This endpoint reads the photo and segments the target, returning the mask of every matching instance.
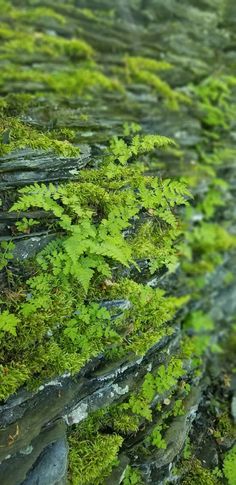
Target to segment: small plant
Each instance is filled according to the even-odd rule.
[[[144,482],[143,481],[141,475],[138,470],[135,469],[130,466],[128,466],[126,470],[124,480],[122,481],[122,485],[143,485]]]
[[[0,244],[0,271],[5,267],[6,267],[9,261],[9,260],[13,259],[13,251],[15,246],[13,242],[11,240],[10,242],[6,241],[2,241]]]
[[[188,437],[186,440],[183,452],[183,458],[186,460],[188,460],[191,456],[192,455],[191,446],[190,438]]]
[[[39,221],[37,221],[33,219],[32,218],[28,219],[26,217],[22,217],[24,218],[20,221],[17,221],[15,225],[16,225],[18,231],[21,232],[28,234],[30,233],[32,227],[33,227],[39,224]]]
[[[8,310],[6,310],[1,313],[0,314],[0,341],[4,336],[4,334],[9,333],[14,336],[16,336],[16,328],[20,321],[14,314],[10,314]]]
[[[151,443],[159,449],[166,449],[167,447],[167,445],[165,441],[162,436],[162,425],[156,425],[153,430],[150,437]]]

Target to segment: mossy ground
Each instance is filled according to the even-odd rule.
[[[227,202],[228,187],[219,172],[223,163],[235,156],[235,150],[224,146],[234,111],[232,95],[236,80],[230,75],[212,76],[194,86],[188,86],[187,95],[173,88],[166,80],[165,73],[175,67],[160,59],[122,52],[117,66],[109,66],[104,63],[102,53],[86,40],[82,26],[84,21],[97,22],[93,10],[76,8],[73,3],[45,7],[2,1],[3,20],[0,28],[1,48],[0,153],[4,163],[10,154],[26,149],[64,158],[78,158],[83,133],[81,126],[91,123],[85,106],[99,101],[98,109],[105,104],[106,97],[116,97],[129,111],[128,121],[124,118],[122,131],[106,137],[95,168],[93,162],[69,183],[31,185],[7,197],[3,204],[17,215],[13,236],[31,236],[36,226],[57,236],[37,257],[24,263],[13,260],[13,242],[2,241],[0,259],[2,286],[0,324],[1,399],[5,399],[25,384],[36,387],[46,379],[67,372],[76,373],[91,359],[102,352],[112,361],[127,355],[142,355],[161,339],[174,333],[176,323],[183,324],[182,342],[174,355],[157,369],[147,373],[127,399],[97,412],[72,431],[69,437],[70,451],[69,481],[74,484],[102,484],[117,462],[120,449],[125,449],[125,442],[147,428],[147,439],[139,451],[150,455],[154,448],[165,449],[165,432],[174,417],[184,412],[181,403],[190,391],[193,377],[201,378],[205,357],[213,348],[214,323],[208,316],[208,307],[181,318],[179,311],[181,307],[201,300],[206,290],[209,276],[222,263],[224,253],[234,248],[236,242],[226,223],[218,222],[218,212]],[[198,156],[189,176],[189,164],[183,166],[182,153],[168,137],[142,133],[137,105],[131,100],[130,93],[135,85],[142,86],[160,105],[160,110],[194,110],[201,124],[204,135],[195,149]],[[198,458],[184,461],[187,470],[184,483],[218,483],[221,477],[204,468]],[[161,272],[174,273],[178,267],[181,275],[181,289],[178,295],[145,284]],[[232,431],[228,410],[223,410],[214,431],[216,441]],[[109,300],[128,300],[131,305],[121,315],[107,309],[101,303]],[[142,479],[138,470],[129,467],[123,485],[140,484]],[[179,160],[180,177],[168,178],[169,165],[173,159]],[[115,13],[100,11],[100,20],[109,27],[115,20]],[[67,118],[71,105],[77,109],[77,126],[67,124]],[[231,485],[231,456],[226,454],[224,468],[226,477]],[[165,176],[154,177],[146,174],[164,165]],[[206,183],[205,192],[195,194],[203,177]],[[31,216],[32,211],[43,211],[43,221]],[[140,283],[143,262],[147,269],[144,280]],[[163,148],[167,162],[160,160]],[[156,394],[161,396],[157,404],[153,404]],[[53,26],[54,35],[47,26]]]

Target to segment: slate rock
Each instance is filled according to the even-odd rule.
[[[56,442],[50,445],[43,451],[33,469],[29,472],[28,476],[22,485],[65,485],[66,481],[68,458],[68,445],[66,439],[61,439]]]

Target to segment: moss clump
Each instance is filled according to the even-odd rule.
[[[200,461],[195,458],[193,458],[188,461],[181,462],[181,471],[183,472],[183,476],[181,473],[181,483],[184,485],[220,485],[221,481],[217,477],[212,471],[204,467]]]
[[[151,87],[157,94],[163,97],[167,104],[170,108],[175,110],[179,108],[179,102],[190,102],[186,95],[176,91],[171,88],[168,83],[161,79],[156,73],[156,72],[168,70],[172,67],[169,63],[161,61],[157,61],[153,59],[138,57],[130,57],[126,56],[124,60],[128,81],[131,82],[135,81]]]
[[[231,101],[232,89],[236,84],[236,78],[232,76],[221,76],[220,78],[212,76],[206,79],[199,85],[193,89],[199,98],[199,107],[201,114],[202,121],[207,128],[211,127],[224,129],[228,129],[230,125],[230,121],[233,119],[235,108]]]
[[[62,141],[53,139],[45,133],[40,132],[32,127],[13,118],[4,118],[6,117],[0,119],[0,156],[3,156],[17,150],[28,148],[35,150],[39,150],[47,152],[52,151],[63,157],[74,157],[78,156],[80,152],[79,148],[74,146],[67,140]]]
[[[80,438],[75,431],[69,437],[69,443],[70,449],[69,458],[70,462],[69,467],[69,482],[73,485],[101,485],[104,483],[104,479],[108,476],[112,469],[118,462],[117,456],[123,440],[119,435],[103,435],[99,433],[90,440],[89,437]]]
[[[77,62],[80,59],[90,59],[94,56],[94,52],[91,46],[84,41],[76,38],[66,39],[59,37],[50,36],[50,35],[42,33],[38,33],[34,35],[25,33],[17,33],[15,36],[10,29],[3,29],[0,32],[0,36],[6,40],[6,44],[2,46],[2,51],[0,54],[0,59],[11,59],[20,63],[20,61],[31,57],[36,59],[42,57],[46,61],[52,59],[55,61],[63,57],[67,58],[67,61]]]
[[[236,483],[236,446],[234,446],[225,456],[223,466],[223,471],[229,485],[235,485]]]
[[[216,428],[214,432],[214,437],[221,442],[228,438],[232,439],[236,438],[236,426],[235,426],[231,417],[227,411],[224,411],[217,419]]]

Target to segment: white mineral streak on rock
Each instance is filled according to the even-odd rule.
[[[40,386],[38,389],[38,391],[42,391],[45,387],[52,386],[56,386],[63,387],[63,381],[62,383],[63,378],[69,377],[70,375],[70,373],[68,372],[66,373],[65,373],[61,376],[59,378],[55,378],[55,379],[45,383],[45,384]]]
[[[80,404],[74,408],[70,414],[64,416],[64,419],[67,425],[77,424],[83,420],[87,418],[88,414],[88,404],[86,403],[82,403]]]
[[[27,455],[31,454],[33,450],[33,446],[31,445],[28,446],[20,451],[20,454]]]
[[[188,419],[192,421],[196,416],[196,414],[198,409],[199,403],[198,403],[192,407],[187,417],[188,417]]]
[[[1,464],[4,460],[8,460],[13,456],[10,454],[6,456],[0,463]]]
[[[119,387],[118,384],[114,384],[113,387],[113,389],[117,395],[122,395],[126,394],[129,390],[129,386],[127,385],[123,388],[124,387]]]

